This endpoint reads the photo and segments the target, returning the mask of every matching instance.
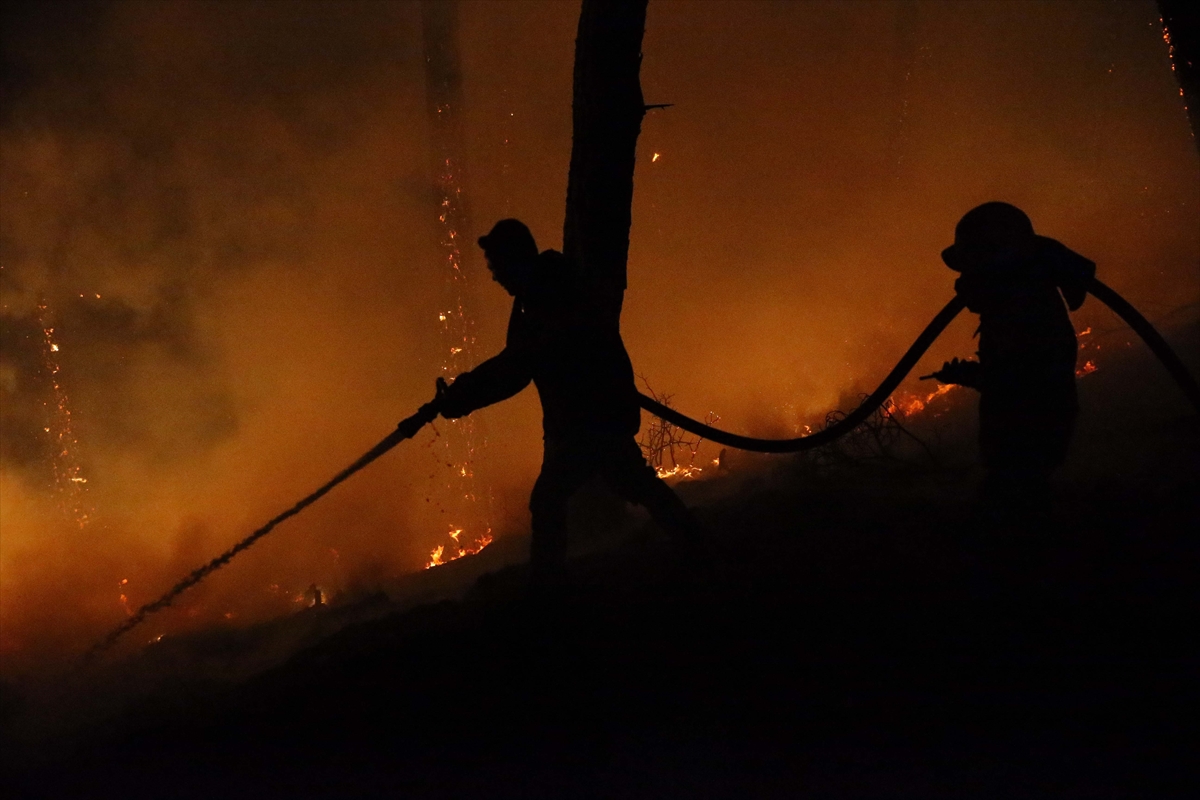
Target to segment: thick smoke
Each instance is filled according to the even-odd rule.
[[[326,480],[429,397],[442,360],[436,322],[442,291],[418,7],[404,2],[8,4],[3,23],[3,106],[0,110],[0,246],[3,530],[0,591],[5,661],[84,646],[135,608]],[[937,260],[963,211],[994,198],[1023,206],[1038,228],[1098,262],[1101,276],[1152,317],[1197,300],[1200,200],[1196,153],[1151,3],[683,3],[651,1],[642,78],[647,102],[676,104],[647,116],[640,142],[624,332],[637,369],[693,415],[715,410],[732,430],[782,434],[877,381],[951,294],[953,275]],[[576,3],[463,3],[460,11],[470,186],[477,230],[506,215],[526,219],[544,248],[559,246],[570,146],[571,79]],[[446,471],[429,430],[348,483],[190,594],[148,635],[284,612],[311,582],[335,591],[418,567],[454,519],[437,502]],[[479,478],[495,488],[498,529],[519,529],[539,454],[538,407],[532,391],[486,414],[489,444]],[[53,389],[45,369],[43,323],[53,326],[93,520],[81,530],[56,501],[46,420]],[[508,299],[486,281],[478,287],[480,350],[499,349]],[[928,362],[973,352],[971,320],[963,318],[937,344]],[[1088,303],[1076,323],[1112,322]]]
[[[175,579],[165,570],[194,567],[328,477],[431,394],[434,372],[421,357],[436,316],[432,192],[427,167],[419,41],[413,9],[385,4],[198,4],[37,5],[16,9],[5,28],[6,92],[3,135],[4,415],[4,613],[6,649],[22,652],[61,628],[52,619],[75,619],[79,628],[121,618],[121,595],[135,607]],[[202,617],[247,614],[269,601],[272,584],[287,598],[313,580],[335,581],[367,557],[412,567],[428,543],[405,532],[433,522],[416,502],[434,465],[426,450],[420,467],[394,465],[383,484],[346,491],[338,515],[295,531],[295,540],[249,565],[245,576],[211,588],[212,609],[198,593],[191,611]],[[94,520],[82,530],[54,509],[45,403],[53,401],[44,362],[42,324],[54,328],[60,383],[69,403]]]

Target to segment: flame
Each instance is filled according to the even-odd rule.
[[[656,474],[660,479],[677,478],[681,480],[689,479],[703,472],[703,468],[690,465],[676,465],[669,468],[660,466],[656,468]],[[719,459],[714,459],[713,464],[719,466]]]
[[[485,534],[476,540],[474,544],[465,546],[460,543],[460,537],[463,532],[463,528],[454,528],[452,525],[448,535],[454,542],[454,549],[447,554],[446,545],[438,545],[431,552],[429,561],[425,566],[425,570],[471,555],[477,554],[491,544],[494,540],[489,527]]]
[[[911,396],[895,402],[893,408],[903,416],[913,416],[925,410],[929,403],[938,397],[946,394],[957,387],[953,384],[943,384],[923,397]]]
[[[1083,338],[1092,335],[1092,329],[1090,326],[1078,333],[1079,341],[1079,350],[1082,351],[1089,349],[1096,351],[1100,351],[1103,347],[1093,339],[1086,340]],[[1100,369],[1093,359],[1086,359],[1083,365],[1076,369],[1075,374],[1078,379]]]

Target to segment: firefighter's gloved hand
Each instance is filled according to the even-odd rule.
[[[474,410],[469,404],[468,390],[469,382],[464,375],[458,377],[453,384],[447,385],[444,379],[437,378],[438,391],[436,400],[439,412],[444,418],[454,419],[466,416]]]
[[[941,370],[935,372],[932,376],[942,383],[960,385],[979,389],[981,374],[981,367],[980,362],[955,358],[948,362],[945,362]]]

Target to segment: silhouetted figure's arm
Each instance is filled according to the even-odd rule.
[[[982,379],[982,367],[979,361],[963,360],[955,358],[951,361],[945,362],[940,370],[926,377],[931,377],[945,384],[959,385],[977,389],[981,389]]]
[[[468,372],[457,376],[452,384],[445,391],[440,408],[443,417],[453,418],[465,416],[476,410],[508,399],[523,390],[532,381],[532,367],[527,345],[514,333],[520,322],[519,307],[515,305],[509,328],[508,343],[500,353]]]

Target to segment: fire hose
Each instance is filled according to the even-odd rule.
[[[718,443],[744,450],[768,453],[791,453],[826,445],[844,435],[867,419],[895,390],[934,341],[965,307],[965,302],[956,295],[933,319],[879,386],[852,412],[838,422],[810,435],[788,439],[765,439],[742,436],[717,429],[689,417],[639,392],[639,404],[649,412],[687,431]],[[399,424],[394,431],[322,486],[218,556],[189,573],[158,599],[141,607],[89,651],[89,656],[108,650],[122,636],[145,620],[147,616],[171,605],[175,599],[273,530],[280,523],[298,514],[347,479],[402,442],[413,437],[428,423],[436,419],[445,383],[439,377],[437,397]],[[1156,355],[1196,409],[1200,412],[1200,387],[1179,358],[1148,320],[1114,290],[1093,277],[1087,289],[1135,330]]]
[[[149,615],[169,606],[180,595],[226,564],[241,552],[269,533],[280,523],[298,514],[354,474],[367,466],[401,442],[414,437],[425,425],[437,418],[440,395],[446,384],[438,378],[439,398],[421,406],[416,413],[399,423],[396,429],[349,466],[344,469],[323,485],[287,510],[278,515],[223,553],[189,573],[157,600],[142,606],[102,640],[92,647],[88,655],[95,655],[108,649],[123,635],[141,623]]]
[[[639,392],[639,402],[642,408],[676,426],[717,443],[749,451],[768,453],[792,453],[826,445],[844,435],[867,419],[895,390],[928,348],[966,305],[959,296],[955,296],[935,317],[875,391],[852,412],[836,423],[807,436],[788,439],[766,439],[747,437],[717,429],[685,415]],[[1174,351],[1147,319],[1115,291],[1097,279],[1092,278],[1087,287],[1089,292],[1112,310],[1142,338],[1162,363],[1196,409],[1200,412],[1200,387]]]

